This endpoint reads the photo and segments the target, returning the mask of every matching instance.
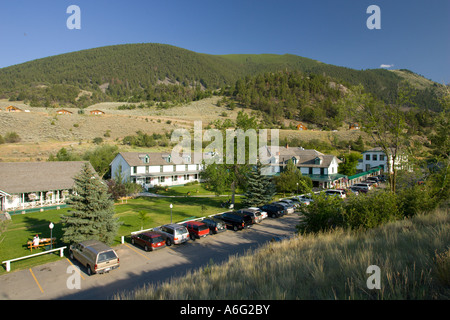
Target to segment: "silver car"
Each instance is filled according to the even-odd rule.
[[[168,224],[160,227],[154,228],[154,231],[156,231],[162,235],[166,242],[166,245],[169,246],[172,244],[180,244],[184,243],[188,241],[190,237],[190,235],[186,227],[180,224]]]

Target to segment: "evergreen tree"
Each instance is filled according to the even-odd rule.
[[[112,243],[120,225],[117,218],[114,218],[115,210],[113,201],[109,196],[107,186],[96,176],[89,163],[86,163],[79,174],[74,178],[75,184],[73,189],[74,193],[66,203],[72,208],[67,216],[62,216],[63,228],[64,234],[62,240],[67,243],[76,242],[92,239],[98,240],[108,244]]]
[[[247,176],[247,189],[242,202],[243,205],[249,207],[260,206],[265,204],[271,202],[276,193],[276,189],[270,177],[261,173],[263,168],[259,161],[258,164],[251,170]]]

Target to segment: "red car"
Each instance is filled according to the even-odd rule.
[[[166,243],[160,233],[152,231],[148,232],[145,232],[137,234],[132,234],[131,239],[132,244],[136,244],[139,245],[144,248],[145,251],[152,251],[166,247]]]
[[[189,221],[182,224],[188,229],[190,236],[191,240],[200,239],[201,237],[205,237],[210,234],[209,233],[209,228],[205,223],[198,221]]]

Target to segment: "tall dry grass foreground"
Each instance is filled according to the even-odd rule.
[[[170,282],[155,286],[145,286],[133,292],[116,295],[116,299],[180,299],[184,300],[265,299],[273,300],[286,299],[450,299],[449,271],[450,267],[450,215],[447,210],[441,210],[431,214],[417,216],[411,219],[387,224],[381,227],[364,232],[337,231],[297,237],[280,242],[270,243],[243,256],[231,256],[229,261],[220,265],[211,264],[180,278],[172,278]],[[380,269],[381,288],[369,290],[367,286],[367,278],[372,275],[366,272],[369,265],[377,265]]]

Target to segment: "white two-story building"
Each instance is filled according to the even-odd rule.
[[[146,188],[158,185],[165,186],[182,185],[194,181],[199,181],[199,175],[203,168],[202,160],[209,156],[209,154],[203,154],[199,155],[193,153],[182,158],[184,164],[179,164],[174,162],[170,153],[155,153],[133,152],[120,152],[110,164],[112,177],[117,177],[119,172],[122,177],[123,181],[128,181],[139,184]]]
[[[362,153],[363,158],[358,162],[357,170],[365,171],[369,171],[369,170],[380,166],[382,170],[386,172],[392,172],[393,164],[397,170],[409,170],[411,169],[408,163],[408,157],[406,154],[402,153],[397,156],[394,162],[390,164],[390,168],[388,168],[388,161],[387,156],[381,148],[377,147],[363,152]]]
[[[338,166],[341,161],[335,155],[327,155],[313,149],[306,149],[299,147],[278,147],[278,151],[271,147],[268,147],[268,151],[273,158],[271,167],[272,171],[272,174],[278,174],[282,172],[290,159],[297,166],[303,175],[310,177],[315,187],[327,188],[340,187],[344,185],[346,176],[338,173]]]

